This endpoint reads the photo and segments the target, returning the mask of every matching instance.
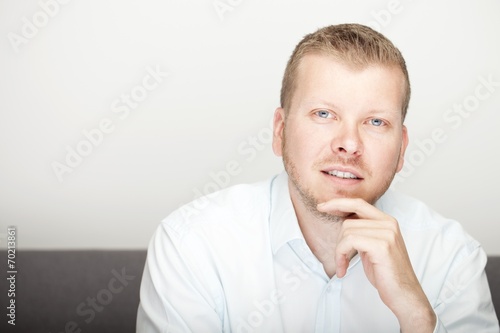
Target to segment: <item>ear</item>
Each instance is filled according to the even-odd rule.
[[[402,167],[403,169],[404,162],[404,158],[405,152],[409,142],[409,140],[406,126],[404,124],[402,127],[402,144],[401,146],[399,159],[398,163],[397,172],[401,171]]]
[[[272,146],[274,153],[278,156],[282,156],[283,133],[285,125],[285,114],[283,108],[280,107],[275,110],[273,122],[273,139]]]

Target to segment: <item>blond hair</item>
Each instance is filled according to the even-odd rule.
[[[408,73],[405,61],[400,51],[395,47],[391,41],[381,34],[366,26],[358,24],[339,24],[325,27],[305,36],[295,48],[287,64],[283,79],[280,100],[281,106],[287,113],[290,106],[293,94],[297,84],[297,69],[302,58],[307,54],[316,53],[332,56],[337,59],[350,66],[361,69],[373,64],[388,66],[396,66],[400,68],[404,76],[405,82],[405,92],[403,98],[402,117],[403,121],[406,115],[409,103],[411,91]]]

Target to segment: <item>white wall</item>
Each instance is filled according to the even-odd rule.
[[[325,25],[347,22],[369,23],[385,34],[401,49],[407,60],[413,87],[413,96],[407,122],[412,140],[403,177],[397,179],[396,188],[422,199],[444,215],[458,219],[472,235],[481,241],[489,254],[500,254],[499,181],[500,119],[500,38],[500,1],[422,1],[399,0],[356,1],[170,0],[166,1],[82,0],[0,1],[0,232],[4,243],[7,225],[16,225],[18,232],[18,249],[110,248],[145,248],[159,221],[179,205],[195,198],[195,193],[211,190],[212,173],[220,173],[231,160],[238,165],[237,175],[231,176],[230,184],[262,180],[281,170],[281,161],[272,155],[268,137],[270,120],[278,101],[281,77],[287,60],[293,48],[303,35]],[[80,161],[70,157],[71,166],[61,171],[60,180],[53,168],[54,161],[66,165],[69,148],[88,154]],[[96,133],[95,128],[108,132],[90,146],[83,132]],[[122,98],[132,93],[139,102],[127,104]],[[453,111],[454,105],[463,109],[462,115]],[[485,87],[483,80],[493,80],[493,85]],[[147,76],[157,70],[157,80]],[[439,142],[430,143],[434,133]],[[226,11],[218,13],[215,4]]]

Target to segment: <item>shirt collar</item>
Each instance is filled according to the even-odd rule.
[[[271,181],[271,206],[269,219],[270,227],[271,245],[274,254],[285,244],[294,239],[304,239],[299,226],[293,205],[291,201],[288,183],[288,176],[284,170]]]

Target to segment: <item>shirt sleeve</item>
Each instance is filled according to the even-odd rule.
[[[187,235],[172,228],[164,221],[157,230],[150,243],[140,290],[140,304],[138,309],[136,333],[167,332],[220,332],[224,331],[221,309],[221,298],[216,296],[220,293],[218,280],[213,268],[209,269],[207,250],[203,248],[202,242],[196,242],[196,236]]]
[[[485,271],[487,257],[481,247],[477,247],[470,254],[459,256],[461,261],[450,273],[440,293],[435,308],[435,312],[438,318],[434,333],[455,333],[485,332],[500,333],[499,325],[493,305],[490,291]]]

